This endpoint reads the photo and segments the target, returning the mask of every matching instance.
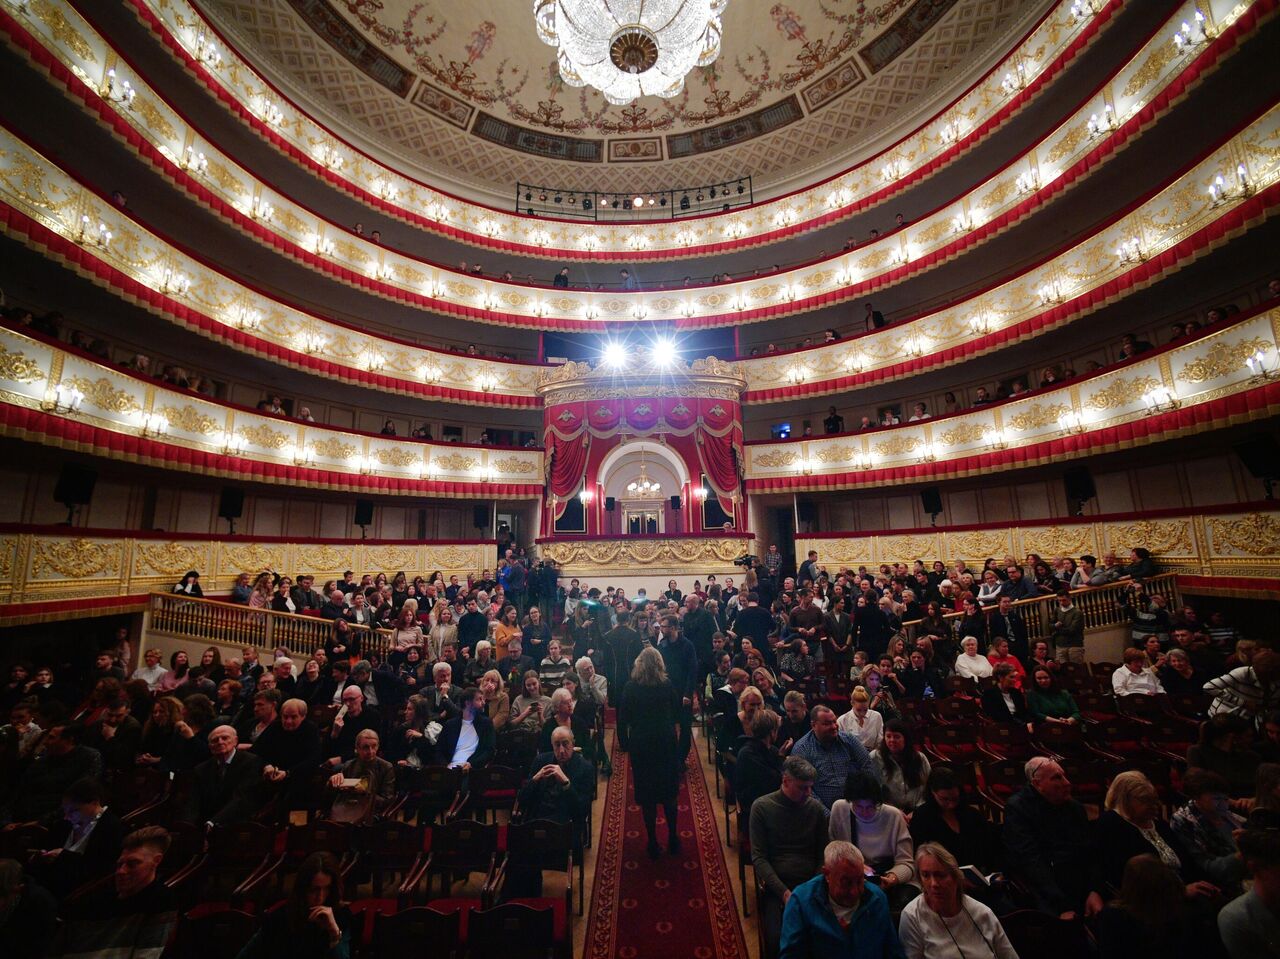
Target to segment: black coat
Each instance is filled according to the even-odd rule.
[[[749,739],[738,749],[734,771],[734,789],[741,815],[749,816],[752,803],[759,797],[780,789],[783,760],[779,754],[759,740]]]
[[[1134,855],[1157,855],[1155,847],[1144,838],[1137,828],[1112,809],[1102,813],[1093,824],[1095,854],[1103,880],[1115,890],[1120,889],[1125,866]],[[1202,878],[1195,866],[1193,858],[1173,831],[1164,821],[1157,819],[1154,824],[1156,831],[1164,842],[1177,854],[1181,862],[1179,874],[1185,884]]]
[[[1014,711],[1010,711],[1002,693],[998,688],[992,687],[983,691],[981,699],[983,713],[991,720],[1002,723],[1017,722],[1025,724],[1033,721],[1024,696],[1021,690],[1013,689],[1008,692],[1014,704]]]
[[[219,775],[218,762],[212,758],[196,766],[192,788],[185,813],[185,821],[197,824],[208,822],[219,824],[249,821],[263,803],[263,760],[248,750],[237,750],[223,774]]]
[[[680,722],[681,704],[680,693],[669,683],[659,686],[646,686],[632,682],[624,688],[617,723],[617,735],[620,748],[629,753],[635,781],[636,803],[645,804],[674,801],[678,790],[681,760],[678,749],[679,735],[676,728]]]
[[[492,720],[482,711],[474,717],[474,727],[478,737],[477,748],[468,761],[473,768],[485,765],[492,757],[497,742]],[[447,765],[451,762],[459,740],[463,721],[461,715],[445,723],[436,743],[436,761],[441,765]]]

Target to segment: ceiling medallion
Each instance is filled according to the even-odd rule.
[[[532,0],[538,38],[557,49],[557,63],[562,80],[573,87],[595,86],[611,104],[625,105],[642,96],[674,97],[682,93],[686,75],[696,66],[707,66],[719,56],[722,32],[721,16],[729,0]]]

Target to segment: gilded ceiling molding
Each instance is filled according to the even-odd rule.
[[[1085,4],[1061,0],[1000,63],[952,103],[887,150],[815,186],[744,210],[698,218],[682,223],[583,223],[532,218],[470,202],[433,188],[381,164],[343,140],[277,91],[188,0],[131,0],[134,12],[202,82],[218,94],[218,99],[276,147],[331,184],[408,223],[475,245],[543,258],[639,261],[704,255],[754,245],[838,221],[897,192],[916,179],[930,175],[973,146],[1032,99],[1054,75],[1108,24],[1123,0]],[[1212,15],[1228,19],[1236,15],[1228,0],[1207,0]],[[820,93],[806,98],[814,108],[822,104]]]
[[[1180,10],[1129,60],[1071,118],[975,189],[896,232],[847,253],[777,275],[679,292],[602,293],[550,290],[479,278],[385,248],[328,220],[269,187],[213,145],[124,62],[100,35],[68,5],[58,24],[73,24],[77,43],[39,17],[64,0],[51,0],[33,16],[42,28],[27,36],[83,81],[91,78],[93,62],[113,62],[113,84],[132,90],[128,102],[114,102],[107,81],[90,87],[102,97],[95,114],[121,128],[122,140],[188,192],[251,238],[343,283],[391,299],[479,321],[557,328],[563,320],[593,326],[643,317],[691,326],[715,326],[765,319],[843,302],[944,262],[1006,230],[1092,172],[1167,107],[1169,87],[1181,88],[1213,66],[1191,57],[1156,56],[1173,42],[1165,34],[1176,29]],[[1221,36],[1226,53],[1235,50],[1236,32]],[[643,240],[643,232],[632,231],[632,240]],[[1231,18],[1238,22],[1243,4]]]

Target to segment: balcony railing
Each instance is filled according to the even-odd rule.
[[[235,647],[253,646],[263,650],[284,646],[294,655],[309,656],[332,636],[333,621],[315,616],[284,613],[213,600],[153,592],[144,615],[143,636],[161,633],[184,640]],[[390,648],[390,632],[352,625],[351,630],[358,638],[362,658],[374,653],[385,661]]]
[[[685,188],[651,191],[606,193],[566,189],[520,183],[516,183],[516,212],[531,216],[598,221],[611,221],[673,219],[723,212],[753,204],[752,176],[747,175],[728,181]]]
[[[1080,609],[1084,617],[1086,632],[1122,627],[1130,622],[1129,613],[1119,603],[1121,595],[1133,585],[1129,580],[1096,587],[1091,587],[1071,591],[1074,605]],[[1027,628],[1028,644],[1050,640],[1057,602],[1055,594],[1017,601],[1013,605],[1022,616]],[[1159,594],[1167,597],[1169,610],[1181,607],[1181,596],[1175,573],[1165,573],[1147,579],[1144,584],[1148,595]],[[962,613],[946,613],[944,619],[958,622]],[[903,623],[907,627],[919,625],[920,619]]]

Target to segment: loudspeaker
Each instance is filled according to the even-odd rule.
[[[943,512],[943,506],[940,491],[936,486],[922,489],[920,495],[923,511],[933,516]]]
[[[797,517],[800,522],[809,523],[817,522],[817,509],[814,503],[806,501],[801,501],[796,504]]]
[[[674,511],[679,511],[681,508],[681,497],[678,494],[670,496],[670,508]]]
[[[245,493],[243,489],[234,487],[223,487],[220,494],[218,517],[230,521],[238,519],[242,516]]]
[[[63,465],[54,492],[54,499],[65,506],[72,507],[90,503],[98,474],[96,470],[72,465]]]
[[[473,526],[477,529],[484,529],[490,524],[490,510],[484,506],[475,506],[473,509]]]
[[[373,523],[374,504],[372,500],[364,499],[357,499],[355,504],[354,519],[353,525],[360,526],[367,526]]]
[[[1068,500],[1074,503],[1082,503],[1096,496],[1096,489],[1090,472],[1087,467],[1071,467],[1064,472],[1063,477],[1065,490]]]
[[[604,501],[604,508],[606,512],[613,512],[616,507],[616,499],[613,497],[606,497]]]
[[[1258,479],[1280,479],[1280,445],[1274,437],[1262,433],[1247,440],[1234,444],[1234,450],[1251,475]]]

